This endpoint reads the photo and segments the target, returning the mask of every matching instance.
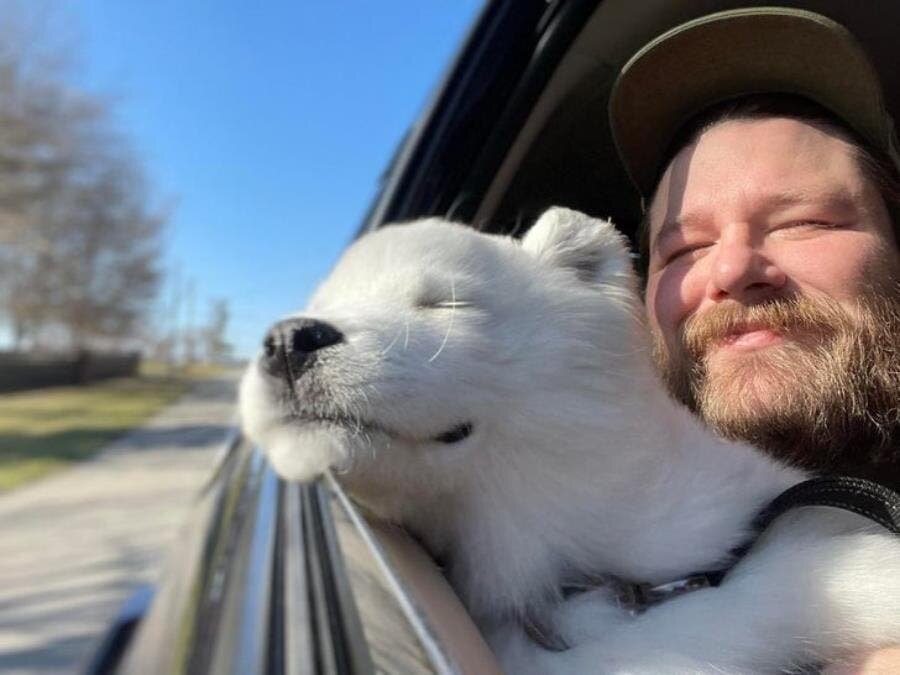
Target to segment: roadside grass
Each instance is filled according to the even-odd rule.
[[[24,392],[0,394],[0,491],[9,490],[88,457],[108,443],[142,422],[186,391],[189,385],[189,379],[145,375],[140,377],[109,380],[78,387],[71,386],[40,389]]]
[[[142,375],[150,377],[185,378],[193,380],[218,377],[236,368],[243,368],[243,364],[232,366],[210,363],[194,363],[186,365],[172,365],[160,361],[144,360],[141,364],[140,371]]]

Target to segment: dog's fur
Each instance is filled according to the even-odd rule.
[[[242,419],[247,434],[265,448],[281,475],[302,481],[334,466],[354,496],[381,517],[403,524],[440,560],[469,611],[491,638],[509,672],[737,672],[775,670],[803,663],[832,661],[856,650],[900,642],[900,544],[859,518],[833,510],[804,509],[781,519],[721,586],[669,600],[634,618],[624,612],[601,590],[561,601],[561,584],[605,574],[657,584],[721,565],[744,539],[753,516],[774,496],[806,476],[744,446],[718,439],[666,395],[653,369],[640,304],[623,239],[609,224],[566,209],[550,209],[521,241],[489,235],[435,219],[388,227],[362,238],[349,249],[302,315],[326,322],[343,333],[343,341],[316,352],[313,366],[290,384],[251,364],[241,386]],[[525,616],[551,623],[573,647],[561,653],[545,652],[525,637],[520,627]],[[471,424],[469,436],[450,442],[445,434]]]

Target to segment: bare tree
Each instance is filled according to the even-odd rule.
[[[94,337],[123,338],[140,332],[155,296],[159,280],[160,234],[165,219],[162,213],[149,211],[141,177],[136,163],[127,156],[101,154],[88,158],[63,192],[60,212],[54,215],[64,223],[62,236],[54,242],[58,259],[57,275],[60,284],[55,290],[54,319],[66,328],[71,342],[75,347],[86,347]]]
[[[146,317],[158,286],[161,230],[166,219],[163,210],[151,207],[142,171],[126,140],[113,131],[107,104],[96,97],[76,90],[68,83],[63,59],[51,57],[52,50],[41,51],[39,28],[18,3],[0,2],[0,300],[16,342],[37,345],[51,339],[79,349],[98,339],[120,339],[136,335]]]
[[[31,227],[35,208],[47,194],[53,192],[72,166],[76,150],[76,139],[71,130],[105,115],[99,101],[71,89],[66,83],[70,70],[69,63],[71,52],[58,35],[50,35],[53,21],[43,5],[0,0],[0,180],[0,243],[14,242],[38,247],[46,243],[41,234]]]
[[[229,306],[225,299],[218,299],[211,302],[209,323],[204,328],[202,332],[206,361],[212,363],[225,363],[232,357],[233,347],[228,341],[226,337],[230,314]]]

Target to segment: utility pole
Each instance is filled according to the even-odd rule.
[[[186,328],[184,336],[184,345],[185,363],[189,366],[193,364],[196,360],[196,329],[195,325],[196,285],[195,279],[191,278],[187,284],[187,311]]]

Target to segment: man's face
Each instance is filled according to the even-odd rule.
[[[887,381],[877,386],[895,391],[889,405],[897,404],[896,343],[897,322],[880,316],[897,306],[898,252],[883,199],[861,169],[851,146],[837,133],[818,125],[785,118],[722,121],[677,154],[662,178],[649,210],[650,254],[646,299],[648,316],[656,341],[657,358],[672,392],[727,435],[742,437],[784,454],[773,433],[790,445],[821,442],[796,436],[787,426],[816,426],[828,405],[837,408],[855,383],[842,382],[839,370],[856,371],[871,358],[857,343],[860,326],[876,329],[868,341],[878,344],[887,341]],[[847,427],[845,419],[830,426]]]

